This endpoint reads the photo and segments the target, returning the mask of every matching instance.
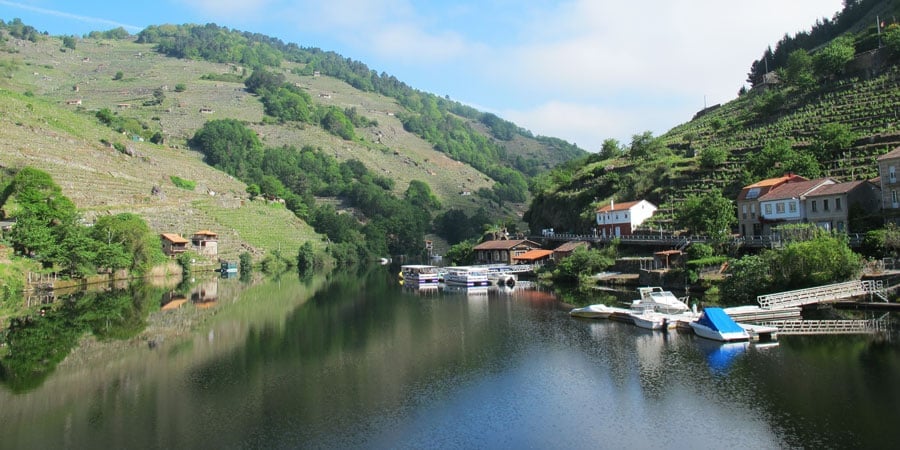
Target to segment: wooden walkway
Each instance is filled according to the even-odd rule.
[[[758,296],[757,301],[762,308],[773,309],[802,306],[819,303],[828,303],[859,296],[874,295],[886,300],[884,296],[884,287],[882,280],[857,280],[847,282],[796,290]]]

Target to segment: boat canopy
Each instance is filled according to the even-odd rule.
[[[708,327],[721,333],[738,332],[744,331],[731,317],[726,314],[722,308],[714,307],[704,308],[702,315],[698,321],[699,323]]]

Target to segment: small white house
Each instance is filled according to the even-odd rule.
[[[641,200],[616,204],[612,201],[608,204],[596,210],[597,234],[603,237],[616,237],[626,235],[631,235],[638,226],[653,215],[657,208],[655,205],[645,200]]]

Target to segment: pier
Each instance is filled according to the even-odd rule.
[[[847,282],[796,290],[758,296],[757,301],[762,309],[776,309],[792,307],[800,307],[812,304],[823,303],[831,303],[850,298],[869,295],[878,297],[887,302],[884,292],[883,282],[879,280],[869,280],[865,281],[858,280]]]
[[[847,334],[875,334],[888,331],[888,325],[886,321],[875,319],[868,320],[793,320],[775,321],[765,322],[766,325],[774,327],[778,329],[778,333],[782,335],[804,335]]]

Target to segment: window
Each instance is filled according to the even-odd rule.
[[[756,218],[756,204],[751,204],[751,218]]]
[[[844,222],[842,221],[838,221],[837,224],[837,230],[842,232],[845,231],[844,226]]]
[[[823,211],[827,211],[826,212],[830,210],[829,205],[829,200],[827,199],[823,199]]]
[[[776,213],[780,214],[784,214],[785,213],[785,209],[784,202],[780,202],[776,204]]]
[[[770,204],[765,204],[764,206],[766,216],[771,215],[772,215],[772,205]]]
[[[897,194],[896,190],[892,190],[891,193],[892,203],[893,207],[896,207],[898,201]]]
[[[789,212],[792,213],[796,213],[797,211],[797,203],[793,201],[791,201],[788,205]]]
[[[742,216],[745,220],[747,217],[747,215],[748,209],[746,204],[743,204],[742,207]]]
[[[816,212],[818,211],[817,206],[817,202],[816,200],[812,200],[811,203],[811,210],[812,212]]]
[[[889,182],[892,183],[896,183],[896,173],[895,166],[889,166]]]
[[[835,198],[835,210],[837,211],[841,211],[842,209],[841,198]]]

